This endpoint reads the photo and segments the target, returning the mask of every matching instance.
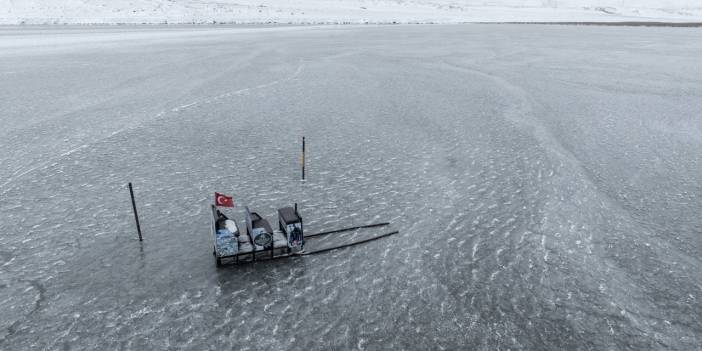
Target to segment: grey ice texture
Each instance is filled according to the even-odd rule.
[[[699,350],[702,346],[702,29],[519,25],[314,27],[230,27],[2,28],[0,36],[0,350],[388,350],[392,349],[555,350]],[[307,232],[389,220],[401,234],[362,246],[309,257],[217,269],[213,258],[208,207],[216,191],[233,195],[238,207],[224,211],[243,224],[243,204],[275,222],[275,209],[298,201]],[[381,233],[373,229],[308,240],[306,249],[321,248]],[[138,243],[126,183],[134,182],[145,241]],[[300,137],[307,137],[307,182],[299,181]]]

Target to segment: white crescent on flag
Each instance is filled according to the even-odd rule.
[[[234,206],[233,199],[231,196],[229,196],[215,192],[215,205],[218,206],[228,207],[232,207]]]

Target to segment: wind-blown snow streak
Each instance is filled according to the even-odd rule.
[[[255,90],[263,89],[292,80],[300,74],[303,68],[303,64],[301,60],[296,70],[290,75],[271,82],[220,94],[213,97],[196,101],[178,106],[168,110],[164,110],[155,115],[154,118],[146,120],[134,125],[117,130],[105,137],[94,141],[89,144],[85,144],[81,145],[61,154],[57,157],[50,159],[43,163],[16,171],[12,176],[0,185],[0,195],[6,194],[10,189],[9,185],[19,179],[39,169],[45,168],[63,158],[83,149],[87,148],[92,144],[100,142],[113,137],[127,131],[135,129],[147,123],[151,123],[161,118],[166,117],[169,113],[176,113],[199,105],[211,103],[222,99],[244,94],[248,93]]]
[[[24,1],[0,0],[0,24],[93,23],[289,23],[408,23],[416,22],[429,23],[528,21],[623,21],[627,20],[698,21],[702,18],[702,7],[698,2],[690,0],[525,0],[500,0],[494,1],[472,0],[409,0],[362,1],[342,0],[234,0],[210,1],[181,0],[177,1],[153,0],[86,1],[74,0],[30,0]]]

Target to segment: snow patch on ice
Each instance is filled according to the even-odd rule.
[[[643,0],[633,4],[615,0],[524,0],[500,0],[487,2],[480,0],[466,0],[450,1],[442,0],[410,1],[388,0],[383,1],[319,0],[223,0],[219,1],[171,0],[117,0],[103,3],[78,0],[28,0],[22,1],[0,0],[0,24],[125,23],[340,23],[437,23],[527,21],[617,21],[637,19],[642,20],[689,21],[702,19],[702,6],[692,0]]]

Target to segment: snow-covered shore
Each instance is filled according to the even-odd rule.
[[[133,24],[150,23],[333,23],[423,23],[500,22],[608,22],[631,21],[699,22],[702,18],[702,4],[692,0],[495,0],[327,0],[232,0],[206,1],[184,0],[116,0],[112,1],[56,0],[0,0],[0,24],[107,24],[128,23]]]

